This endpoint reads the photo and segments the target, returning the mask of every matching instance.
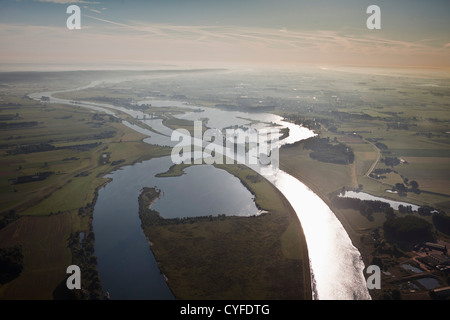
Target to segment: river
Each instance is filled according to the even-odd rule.
[[[307,244],[310,264],[313,299],[322,300],[343,300],[370,299],[363,272],[365,267],[359,252],[353,245],[343,226],[323,200],[297,179],[280,170],[276,170],[266,178],[281,191],[291,204],[297,214],[302,226]],[[99,265],[107,266],[104,271],[99,270],[102,284],[122,281],[121,289],[130,292],[126,299],[133,299],[143,297],[139,293],[144,287],[155,285],[164,288],[160,275],[154,275],[154,279],[142,279],[132,282],[114,272],[132,265],[144,265],[143,259],[149,264],[156,263],[149,254],[148,244],[142,233],[134,227],[127,230],[121,230],[128,227],[127,223],[119,224],[119,232],[111,226],[114,220],[114,215],[119,211],[125,210],[134,222],[139,219],[137,210],[126,206],[119,210],[115,203],[120,204],[123,197],[111,197],[109,190],[111,183],[100,191],[94,214],[94,231],[96,235],[96,253]],[[290,136],[280,144],[291,143],[313,136],[313,132],[305,128],[285,122],[278,116],[266,113],[250,113],[202,108],[203,112],[198,112],[199,107],[190,105],[177,101],[152,101],[152,106],[160,104],[193,108],[193,112],[185,113],[182,118],[192,120],[208,117],[208,126],[221,129],[228,125],[249,123],[249,119],[268,124],[273,123],[290,127]],[[44,92],[28,95],[37,100],[44,96],[50,97],[49,103],[58,103],[79,106],[114,115],[114,110],[125,112],[135,118],[143,118],[142,112],[102,103],[78,102],[52,97],[56,92]],[[145,143],[173,146],[174,144],[167,135],[169,128],[155,128],[158,133],[124,122],[127,126],[149,136]],[[108,259],[114,259],[125,251],[134,252],[142,252],[146,251],[148,255],[134,254],[134,260],[121,259],[122,263],[118,266]],[[99,225],[98,207],[103,205],[108,206],[106,224]],[[125,247],[111,246],[110,241],[117,237],[117,232],[129,234],[121,244]],[[172,295],[165,289],[161,289],[162,294],[148,299],[169,299]],[[63,91],[68,92],[95,86],[98,82],[85,87]],[[139,244],[132,245],[138,234],[142,234]],[[132,170],[139,170],[143,164],[135,164]],[[138,198],[132,198],[136,206]],[[154,122],[160,127],[162,122]],[[124,191],[125,186],[118,186]]]
[[[93,225],[96,238],[95,243],[95,253],[98,258],[98,269],[102,285],[110,294],[112,299],[135,299],[139,300],[150,299],[173,299],[164,277],[160,272],[147,240],[143,232],[139,216],[138,198],[143,188],[157,186],[163,195],[151,206],[165,218],[186,217],[225,214],[234,214],[242,216],[258,215],[259,211],[254,202],[252,194],[240,183],[239,179],[225,171],[207,165],[188,167],[182,177],[156,178],[156,174],[167,171],[172,164],[169,157],[162,157],[124,167],[106,176],[113,180],[99,191],[98,199],[95,205]],[[230,196],[234,201],[229,201]]]

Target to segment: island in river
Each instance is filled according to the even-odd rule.
[[[83,288],[93,288],[92,283],[99,284],[95,268],[97,263],[91,241],[92,208],[95,204],[95,190],[105,183],[104,176],[116,168],[171,153],[169,148],[146,144],[147,134],[136,130],[140,121],[130,114],[134,109],[145,110],[146,121],[163,133],[165,128],[159,124],[168,113],[177,114],[188,108],[183,104],[162,109],[165,103],[142,106],[129,104],[150,95],[149,88],[161,90],[156,96],[162,99],[170,96],[175,86],[188,97],[188,102],[213,107],[219,103],[234,103],[232,93],[242,97],[248,93],[248,86],[235,87],[236,77],[268,96],[276,96],[278,108],[273,111],[289,121],[305,125],[316,133],[333,157],[301,143],[280,149],[280,168],[305,184],[327,203],[339,219],[367,265],[376,264],[382,267],[382,290],[371,290],[372,298],[430,299],[429,290],[410,276],[416,276],[402,267],[404,263],[427,271],[419,275],[438,277],[442,287],[450,283],[445,272],[423,264],[418,260],[438,252],[414,251],[413,246],[404,248],[383,236],[384,224],[389,218],[403,219],[407,215],[413,215],[432,224],[437,240],[449,243],[448,215],[449,207],[449,133],[447,99],[448,79],[433,79],[437,83],[433,90],[423,86],[425,79],[376,75],[358,75],[342,72],[337,73],[320,71],[310,78],[304,73],[293,73],[286,77],[270,78],[278,84],[274,90],[264,85],[267,78],[256,74],[232,74],[228,90],[223,90],[222,82],[206,76],[198,86],[189,85],[197,71],[175,78],[158,78],[158,87],[150,81],[138,81],[131,89],[120,84],[102,88],[91,86],[71,92],[59,93],[74,103],[52,102],[30,99],[29,92],[40,92],[49,88],[60,90],[82,85],[93,73],[44,73],[3,74],[1,78],[4,91],[2,97],[2,182],[0,247],[22,246],[24,260],[23,271],[18,277],[0,287],[0,297],[10,299],[50,299],[60,297],[53,293],[58,284],[65,284],[67,265],[77,264],[76,255],[80,254],[89,265],[84,266]],[[341,191],[356,189],[380,197],[433,207],[438,211],[425,214],[398,211],[380,212],[333,206],[332,196]],[[85,102],[108,102],[121,106],[117,119],[111,112],[90,112]],[[174,130],[178,127],[189,128],[189,123],[170,117],[163,122]],[[318,97],[320,104],[309,94],[316,91],[319,83],[327,88]],[[350,156],[347,149],[339,148],[341,142],[353,150],[354,159],[339,156]],[[286,240],[291,233],[284,233],[284,237],[279,236],[286,255]],[[265,216],[235,220],[248,221],[274,216],[272,212]],[[102,288],[98,286],[88,294],[94,299]],[[397,193],[389,192],[397,185],[408,192]],[[256,200],[265,208],[261,201],[272,202],[271,197],[260,197]],[[252,100],[240,98],[237,102],[243,107]],[[107,78],[112,75],[96,72],[99,78]],[[172,287],[176,278],[169,275],[169,282]],[[288,98],[295,89],[297,99]],[[293,82],[302,84],[302,88],[292,87]],[[80,234],[86,234],[80,248]],[[28,180],[40,172],[35,182]],[[380,89],[384,92],[383,100],[379,100]],[[255,110],[261,99],[254,102]],[[387,85],[398,90],[387,90]],[[410,287],[410,282],[420,287]],[[193,222],[192,227],[201,225]]]
[[[268,211],[261,214],[248,217],[223,215],[166,219],[150,207],[160,195],[160,191],[154,188],[144,188],[139,197],[139,212],[143,229],[160,268],[172,292],[177,299],[279,299],[288,300],[301,299],[307,300],[312,298],[309,265],[306,243],[297,216],[287,200],[268,181],[245,166],[222,166],[238,177],[254,195],[257,206]],[[270,202],[264,201],[264,196],[278,193],[277,197]]]

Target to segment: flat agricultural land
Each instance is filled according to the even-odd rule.
[[[54,298],[53,294],[56,287],[66,279],[65,269],[72,264],[72,260],[71,253],[67,245],[67,241],[70,234],[76,229],[80,227],[80,223],[73,221],[79,217],[76,212],[72,213],[68,212],[63,214],[56,215],[48,217],[33,217],[31,216],[23,217],[9,225],[0,231],[0,242],[2,247],[8,247],[18,245],[22,246],[24,258],[24,268],[20,276],[12,281],[0,287],[0,298],[11,300],[50,300]]]
[[[327,70],[285,72],[279,76],[263,72],[202,73],[181,72],[175,77],[161,77],[102,86],[61,95],[69,99],[89,100],[128,106],[135,100],[178,98],[209,107],[224,105],[255,111],[261,106],[273,107],[273,112],[310,128],[334,145],[343,143],[354,151],[354,162],[346,164],[328,163],[312,159],[309,150],[303,149],[301,144],[280,150],[280,167],[306,184],[330,205],[330,195],[344,189],[358,189],[376,196],[432,207],[450,213],[450,89],[448,73],[441,77],[430,73],[411,76],[407,73],[364,73]],[[23,245],[25,265],[21,276],[0,288],[0,298],[9,297],[51,298],[55,288],[64,279],[66,265],[73,261],[66,241],[76,232],[87,231],[91,223],[87,217],[78,215],[78,209],[93,203],[96,188],[108,181],[102,177],[116,167],[171,153],[169,149],[142,144],[143,135],[121,125],[116,119],[81,108],[50,104],[29,100],[26,93],[71,88],[86,84],[86,79],[96,80],[111,75],[103,72],[33,73],[0,75],[0,218],[12,213],[19,218],[0,230],[0,246]],[[296,298],[309,297],[304,289],[309,278],[305,246],[300,224],[283,198],[267,183],[238,166],[226,166],[226,170],[239,178],[255,195],[258,206],[270,212],[253,218],[228,218],[221,221],[198,221],[188,224],[150,227],[149,239],[156,237],[152,249],[159,258],[163,270],[179,297],[240,297],[251,292],[253,298],[264,299],[276,297]],[[361,253],[365,263],[369,265],[374,257],[384,260],[385,271],[401,276],[400,264],[415,258],[415,253],[408,251],[399,252],[397,246],[386,242],[382,236],[382,227],[387,218],[384,213],[374,213],[370,220],[355,209],[334,210]],[[411,181],[417,182],[419,192],[408,191],[406,195],[385,192],[399,183],[411,188]],[[173,128],[193,128],[191,123],[178,120],[168,115],[164,122]],[[165,112],[182,112],[181,107],[164,110],[149,106],[147,112],[163,117]],[[178,262],[169,252],[180,248],[186,253]],[[204,288],[213,280],[217,280],[218,286],[215,291],[206,292]],[[449,236],[434,229],[437,239],[448,241]],[[288,283],[293,274],[303,274],[298,283]],[[400,289],[404,297],[414,298],[407,289]],[[432,223],[432,216],[413,215]],[[193,290],[193,278],[204,287]],[[183,168],[175,168],[167,174],[179,174]],[[389,296],[397,286],[393,284],[385,293]],[[389,158],[401,161],[393,165],[389,164]],[[193,264],[192,270],[180,261]],[[405,215],[396,211],[394,215],[399,218]],[[120,118],[134,120],[123,113]],[[297,288],[282,292],[284,287]]]
[[[352,164],[340,165],[313,160],[310,156],[311,151],[303,149],[301,145],[280,149],[280,167],[301,180],[318,194],[331,207],[346,229],[355,245],[360,251],[366,264],[370,264],[376,259],[377,263],[384,262],[385,279],[388,284],[381,293],[376,291],[374,298],[390,298],[391,293],[396,290],[407,299],[429,299],[427,292],[421,285],[414,293],[406,285],[400,286],[404,278],[412,275],[399,266],[406,261],[416,265],[417,253],[406,247],[399,250],[398,243],[388,243],[382,234],[384,224],[387,218],[384,212],[366,216],[357,209],[334,209],[330,200],[333,192],[356,189],[382,198],[431,207],[442,212],[450,213],[450,117],[449,106],[450,89],[448,77],[434,78],[430,75],[413,77],[400,77],[384,75],[354,75],[342,73],[338,86],[331,74],[329,84],[324,84],[321,90],[316,91],[315,104],[304,110],[285,112],[289,119],[310,125],[320,138],[327,139],[334,144],[343,143],[354,151],[354,160]],[[423,219],[432,225],[437,241],[448,241],[449,235],[439,231],[433,223],[432,214],[422,216],[416,212],[408,214]],[[446,285],[446,277],[436,270],[424,269],[433,277],[440,279],[441,287]],[[388,192],[401,183],[409,190],[406,194]],[[402,217],[407,214],[394,211],[394,217]],[[413,180],[420,190],[411,190]],[[399,281],[392,281],[395,276],[400,277]],[[295,91],[301,96],[302,89]],[[353,80],[346,83],[347,76]],[[423,83],[434,83],[430,87]]]
[[[148,145],[141,141],[144,136],[124,126],[109,116],[94,113],[88,110],[71,106],[41,103],[27,98],[24,93],[45,89],[34,84],[34,88],[11,85],[6,92],[2,92],[0,106],[0,191],[0,212],[4,215],[12,212],[19,218],[0,230],[0,247],[7,247],[21,244],[24,257],[24,268],[19,277],[0,287],[0,299],[53,299],[56,287],[66,280],[66,267],[72,264],[72,256],[67,241],[71,235],[89,230],[91,222],[88,216],[79,215],[77,210],[93,203],[96,189],[107,181],[103,176],[119,166],[145,160],[157,156],[169,154],[167,149]],[[19,177],[34,177],[46,172],[52,172],[47,178],[15,183]]]
[[[344,186],[353,187],[357,188],[357,183],[353,165],[345,165],[320,162],[309,157],[310,151],[304,150],[302,145],[300,144],[295,146],[287,148],[282,148],[280,154],[280,168],[290,174],[296,177],[301,181],[322,194],[328,194],[332,192],[340,190]]]

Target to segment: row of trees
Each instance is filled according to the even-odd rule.
[[[71,150],[80,151],[88,151],[92,149],[97,147],[103,143],[101,142],[95,142],[97,143],[83,144],[66,146],[56,147],[54,145],[47,143],[43,143],[31,145],[21,145],[17,146],[13,149],[8,150],[7,153],[12,155],[23,154],[29,154],[34,153],[51,151],[67,149]]]
[[[412,243],[416,242],[430,241],[434,240],[434,236],[432,224],[421,218],[412,215],[408,215],[408,216],[391,219],[386,221],[383,225],[384,232],[386,239],[396,241]]]
[[[436,229],[440,231],[449,235],[450,235],[450,217],[443,213],[434,213],[432,219],[434,226],[435,224]]]
[[[352,209],[357,210],[370,221],[374,221],[373,213],[381,212],[386,214],[387,220],[395,217],[394,211],[390,204],[388,203],[377,200],[362,200],[357,198],[339,197],[332,197],[332,203],[334,207],[344,209]]]
[[[23,259],[22,248],[19,244],[19,246],[15,246],[6,248],[0,248],[0,284],[4,284],[9,282],[19,276],[22,271],[23,267]]]
[[[315,137],[308,139],[304,142],[303,147],[305,149],[312,150],[310,157],[318,161],[339,164],[350,164],[354,162],[354,154],[352,148],[349,147],[342,143],[334,144],[330,143],[329,139],[323,138]]]
[[[144,188],[142,192],[139,197],[139,214],[143,228],[144,227],[170,225],[186,224],[190,224],[202,221],[211,221],[224,220],[228,217],[224,214],[220,214],[216,216],[211,215],[205,216],[188,217],[176,218],[171,218],[167,219],[162,217],[158,211],[149,208],[149,206],[154,200],[158,198],[160,194],[160,190],[153,188]]]
[[[392,190],[395,191],[397,191],[399,195],[404,196],[409,192],[420,193],[419,186],[419,184],[414,180],[413,180],[406,184],[409,184],[406,187],[404,183],[396,183]],[[408,187],[409,185],[409,189]]]
[[[78,215],[82,217],[86,217],[90,220],[89,227],[82,240],[78,231],[71,233],[68,239],[68,247],[70,248],[72,255],[72,264],[79,266],[82,271],[81,284],[82,291],[77,290],[68,292],[67,288],[62,286],[63,288],[59,291],[60,297],[58,298],[66,299],[70,298],[74,299],[89,300],[97,300],[102,299],[102,287],[97,268],[97,258],[94,254],[94,248],[95,236],[92,224],[94,205],[98,195],[96,193],[93,203],[88,203],[85,207],[78,209]]]
[[[395,157],[384,157],[386,158],[382,158],[380,161],[385,163],[386,167],[387,166],[393,167],[399,165],[401,162],[399,158]]]
[[[12,222],[18,219],[19,217],[20,216],[16,214],[15,210],[11,210],[2,217],[0,217],[0,229],[4,228],[5,227]]]

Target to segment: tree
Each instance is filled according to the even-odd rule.
[[[442,232],[450,235],[450,217],[443,213],[434,213],[432,219],[434,226],[435,224],[436,229]]]
[[[369,221],[373,221],[373,209],[370,207],[366,207],[365,212],[366,217]]]
[[[0,271],[1,269],[0,278],[0,284],[4,284],[10,281],[19,276],[22,271],[23,267],[23,261],[22,246],[13,246],[15,247],[4,248],[0,248]]]
[[[399,290],[395,289],[393,291],[392,289],[391,295],[393,300],[401,300],[401,292]]]
[[[395,190],[397,190],[400,196],[401,195],[405,195],[407,193],[407,189],[405,185],[402,183],[396,183],[395,186]]]
[[[414,180],[412,182],[411,180],[409,184],[413,190],[417,190],[419,188],[419,184]]]
[[[390,220],[396,218],[396,216],[394,212],[394,209],[391,207],[387,207],[385,210],[386,220]]]
[[[412,242],[429,241],[433,239],[432,225],[424,219],[409,215],[408,216],[400,218],[391,219],[386,221],[383,225],[384,232],[387,239],[391,239],[396,240],[403,242]]]

